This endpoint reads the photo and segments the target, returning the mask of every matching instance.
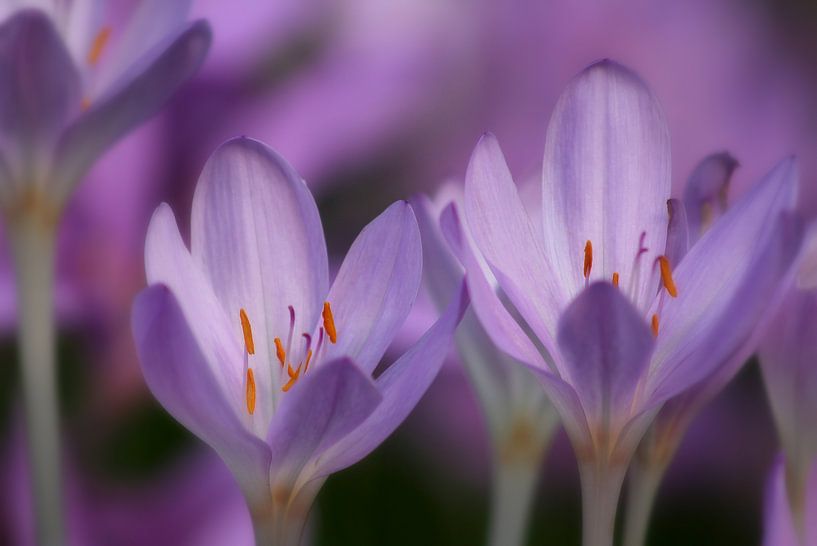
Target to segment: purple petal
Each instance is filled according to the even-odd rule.
[[[795,525],[787,483],[792,483],[788,480],[786,458],[781,454],[776,459],[767,484],[764,514],[764,531],[763,546],[814,546],[817,542],[817,462],[809,461],[806,466],[809,467],[804,477],[802,505],[802,522],[805,527],[798,532]]]
[[[726,152],[720,152],[706,157],[698,164],[690,176],[684,189],[683,201],[687,215],[689,226],[690,241],[694,243],[712,224],[719,217],[726,211],[727,205],[728,191],[732,175],[738,164],[736,159]]]
[[[465,210],[467,225],[479,250],[491,268],[502,289],[525,320],[546,347],[552,348],[559,312],[564,302],[563,295],[555,281],[556,275],[545,258],[541,235],[534,228],[525,210],[496,139],[491,135],[484,135],[475,148],[466,174],[465,195]]]
[[[463,275],[463,267],[458,261],[445,239],[440,226],[440,218],[435,206],[427,196],[420,194],[411,199],[411,204],[416,215],[421,235],[423,255],[423,274],[427,280],[427,286],[436,304],[441,307],[453,291],[461,284]],[[458,218],[454,220],[459,225]]]
[[[356,463],[376,448],[401,424],[414,408],[435,378],[445,358],[455,330],[469,302],[464,284],[440,318],[415,345],[378,377],[376,385],[383,397],[382,403],[364,422],[325,453],[316,472],[316,476],[327,475]]]
[[[591,242],[593,259],[589,278],[610,281],[614,273],[618,273],[623,286],[629,286],[630,279],[641,278],[634,299],[640,309],[648,305],[655,293],[656,285],[648,281],[654,257],[664,252],[667,220],[665,204],[670,195],[670,150],[668,129],[661,109],[656,99],[640,78],[628,69],[610,61],[601,61],[586,69],[572,81],[558,102],[548,128],[543,167],[543,213],[545,250],[564,292],[572,298],[585,286],[584,269],[584,251],[587,240]],[[639,261],[635,260],[641,244],[649,251]]]
[[[512,357],[537,369],[546,369],[547,365],[541,354],[519,324],[510,314],[489,282],[459,219],[457,207],[452,203],[443,211],[440,221],[442,230],[448,242],[460,259],[467,272],[466,281],[473,307],[489,337],[497,347]]]
[[[268,377],[270,368],[278,369],[273,341],[277,336],[286,344],[290,329],[290,305],[295,311],[295,336],[313,331],[319,319],[328,284],[328,265],[323,231],[315,202],[307,187],[285,160],[260,142],[240,137],[223,144],[208,161],[200,178],[193,201],[191,246],[194,258],[204,269],[230,321],[231,330],[240,335],[239,309],[245,309],[255,334],[256,356],[264,364],[260,367]],[[279,393],[279,374],[273,374],[271,391]]]
[[[101,153],[122,136],[159,110],[180,85],[196,72],[202,62],[209,47],[211,39],[210,29],[206,22],[200,21],[192,24],[150,64],[129,81],[128,85],[103,98],[70,126],[60,140],[53,172],[59,177],[56,183],[63,196],[67,194]]]
[[[292,482],[296,479],[304,466],[358,426],[381,404],[382,396],[368,374],[359,368],[349,359],[343,358],[329,362],[300,379],[284,396],[269,429],[268,440],[272,454],[271,481],[276,484],[281,480]]]
[[[649,328],[640,314],[618,288],[608,283],[599,282],[591,285],[580,294],[563,313],[559,327],[558,343],[567,373],[565,379],[576,391],[590,424],[609,428],[616,425],[621,426],[631,414],[637,393],[637,385],[646,371],[654,346],[654,341]]]
[[[405,201],[395,203],[363,229],[353,244],[342,264],[327,299],[331,304],[338,337],[336,343],[328,346],[325,358],[349,356],[364,370],[371,373],[379,362],[398,329],[404,322],[416,298],[422,275],[422,250],[418,225],[411,207]]]
[[[664,254],[669,260],[671,264],[678,264],[687,253],[689,246],[689,237],[687,217],[684,205],[679,199],[669,199],[667,202],[669,220],[667,230],[667,237],[666,246]]]
[[[80,104],[80,83],[77,71],[56,29],[45,14],[34,10],[22,10],[0,25],[0,115],[0,128],[4,134],[1,142],[4,149],[11,145],[10,155],[32,153],[31,146],[50,146],[73,112],[78,111]]]
[[[105,58],[94,81],[94,91],[104,93],[114,87],[126,87],[132,78],[138,74],[139,68],[154,62],[156,57],[185,30],[185,22],[189,12],[191,0],[141,0],[129,15],[126,28],[121,29],[121,34],[109,56]]]
[[[243,349],[239,342],[241,334],[233,335],[232,322],[228,321],[214,292],[203,272],[194,262],[179,233],[173,213],[168,205],[162,203],[155,212],[148,228],[145,253],[146,275],[149,284],[164,284],[171,290],[189,322],[189,326],[208,365],[212,366],[211,372],[223,389],[235,415],[241,415],[244,407],[243,374],[242,359]],[[267,397],[259,397],[259,414],[268,419],[272,412],[272,406]],[[263,388],[269,388],[269,381],[260,376],[258,381]]]
[[[692,247],[674,273],[679,297],[656,302],[649,314],[660,314],[660,329],[657,348],[651,371],[650,390],[659,400],[674,395],[714,372],[747,342],[770,304],[777,300],[799,252],[802,239],[802,225],[798,218],[780,214],[794,206],[797,187],[797,174],[793,159],[783,162],[738,202]]]
[[[769,399],[783,447],[793,465],[802,472],[802,465],[809,465],[817,454],[817,431],[814,426],[814,420],[817,415],[817,292],[792,290],[768,326],[765,336],[759,348],[761,367]]]
[[[194,336],[184,313],[170,290],[162,285],[154,285],[145,289],[136,299],[133,310],[132,321],[135,341],[144,376],[151,391],[167,411],[177,420],[217,451],[234,474],[249,502],[260,501],[269,494],[268,472],[270,461],[270,450],[263,441],[249,432],[236,414],[219,380],[211,371],[213,367]]]

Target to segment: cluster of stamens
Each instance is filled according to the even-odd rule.
[[[337,333],[330,303],[324,302],[322,313],[322,325],[319,329],[314,349],[312,343],[312,335],[305,333],[300,334],[305,344],[305,358],[294,368],[290,358],[295,328],[295,310],[293,306],[288,307],[290,318],[290,327],[286,346],[278,336],[274,338],[276,357],[280,365],[280,371],[286,373],[287,380],[281,388],[282,392],[288,392],[303,375],[307,373],[310,363],[321,354],[321,350],[325,347],[327,341],[333,344],[337,342]],[[245,383],[246,387],[245,397],[247,410],[250,415],[254,414],[256,403],[256,385],[253,369],[249,363],[249,356],[256,354],[251,325],[246,311],[241,307],[239,314],[244,340],[244,352],[246,375]]]
[[[678,291],[672,275],[672,266],[666,255],[661,255],[656,258],[654,263],[659,269],[662,288],[670,297],[674,298],[678,296]],[[589,279],[593,263],[593,249],[591,241],[587,239],[584,250],[583,274],[585,281],[585,287],[589,283]],[[660,321],[659,317],[664,301],[663,292],[659,301],[659,307],[658,312],[652,315],[650,321],[650,325],[653,335],[657,337],[659,330]],[[636,254],[633,270],[638,272],[638,263],[642,255],[649,250],[643,246],[646,233],[642,232],[639,242],[639,248]],[[613,272],[612,277],[612,285],[619,288],[620,278],[620,274],[617,272]],[[631,286],[636,286],[639,279],[633,279]]]

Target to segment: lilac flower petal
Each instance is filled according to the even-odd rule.
[[[563,305],[562,293],[556,283],[556,275],[545,258],[541,235],[534,228],[524,208],[496,138],[487,134],[481,138],[472,155],[466,175],[465,194],[465,208],[466,222],[477,246],[494,273],[502,289],[531,328],[547,348],[552,348],[559,312]]]
[[[466,279],[470,297],[475,311],[489,337],[497,347],[512,357],[537,369],[548,369],[541,354],[531,340],[507,310],[486,278],[472,246],[466,235],[460,222],[456,206],[452,202],[443,212],[440,219],[443,234],[462,262],[467,272]]]
[[[162,285],[154,285],[145,289],[135,300],[132,319],[135,340],[144,376],[151,391],[167,411],[182,424],[217,451],[234,474],[249,501],[265,498],[269,491],[268,472],[271,452],[266,444],[247,430],[233,410],[217,378],[211,372],[212,368],[190,328],[190,323],[169,288]]]
[[[135,74],[131,67],[142,65],[154,61],[150,56],[152,52],[158,53],[169,43],[173,41],[184,28],[192,0],[141,0],[130,15],[126,27],[121,30],[122,34],[108,56],[99,68],[99,73],[94,81],[96,93],[115,87],[126,86]]]
[[[675,272],[678,297],[654,304],[649,314],[661,314],[658,344],[649,379],[657,399],[666,399],[709,375],[750,337],[756,323],[775,296],[798,254],[802,238],[802,225],[798,218],[780,215],[794,206],[797,188],[797,170],[793,160],[787,160],[778,165],[770,174],[739,201],[692,247]]]
[[[775,460],[767,485],[764,514],[764,527],[763,546],[814,546],[817,542],[817,462],[811,461],[806,463],[807,470],[804,483],[802,515],[803,529],[798,533],[792,511],[789,493],[787,489],[787,461],[781,453]]]
[[[185,80],[194,74],[204,59],[211,40],[210,29],[206,22],[200,21],[190,25],[163,53],[131,79],[128,85],[103,98],[96,104],[92,104],[90,110],[70,125],[60,141],[55,160],[54,172],[57,177],[55,190],[66,196],[98,156],[123,135],[156,112]]]
[[[245,412],[242,360],[243,349],[238,342],[239,337],[232,335],[231,323],[227,320],[212,288],[201,269],[195,264],[181,237],[172,211],[168,205],[162,204],[156,210],[151,220],[147,233],[145,254],[146,274],[148,285],[160,283],[167,286],[173,293],[188,320],[190,328],[212,374],[222,387],[234,414],[241,415]],[[263,403],[266,397],[259,397],[260,413],[268,418],[272,411],[271,405]],[[269,381],[261,385],[268,389]],[[207,316],[207,320],[199,319]]]
[[[662,253],[665,247],[667,218],[665,204],[670,195],[670,148],[667,124],[657,100],[637,75],[612,61],[602,61],[589,67],[573,80],[558,102],[548,128],[543,167],[543,212],[545,251],[564,293],[574,297],[585,285],[584,266],[586,241],[591,241],[593,258],[590,280],[601,279],[609,282],[617,272],[623,286],[629,286],[632,278],[639,278],[634,299],[641,308],[655,295],[655,284],[646,281],[650,274],[654,257]],[[640,241],[649,253],[636,262]]]
[[[315,475],[323,476],[347,467],[361,460],[378,446],[401,424],[414,408],[437,375],[446,355],[455,330],[468,305],[468,294],[463,284],[438,320],[419,341],[377,378],[376,385],[383,397],[382,403],[362,424],[327,451],[319,463]]]
[[[383,398],[369,375],[346,357],[329,362],[300,379],[283,398],[272,422],[268,434],[268,441],[272,453],[271,480],[274,484],[280,479],[294,481],[304,466],[362,423],[377,407]]]
[[[421,235],[423,255],[423,274],[428,278],[427,287],[437,305],[442,306],[446,300],[461,283],[463,275],[463,267],[454,255],[441,230],[440,219],[433,203],[425,194],[419,194],[412,198],[410,202],[416,215]],[[459,220],[455,218],[454,222],[459,224]]]
[[[422,250],[418,225],[412,208],[404,200],[395,203],[364,228],[353,244],[342,264],[327,299],[331,303],[337,333],[337,343],[328,346],[325,358],[349,356],[366,372],[373,372],[398,329],[404,322],[416,298],[422,276]]]
[[[664,254],[669,260],[671,264],[679,264],[688,251],[689,245],[689,237],[687,217],[683,203],[677,199],[669,199],[667,202],[669,220],[667,230],[667,235],[666,248]]]
[[[270,378],[270,368],[278,369],[273,341],[276,336],[286,343],[290,328],[290,305],[295,311],[295,335],[312,332],[318,322],[328,287],[328,270],[326,248],[320,219],[314,199],[305,184],[286,161],[262,143],[246,138],[238,138],[225,143],[209,159],[199,180],[193,200],[191,245],[194,258],[201,264],[224,307],[235,335],[241,334],[240,309],[245,309],[255,336],[256,357],[262,361],[261,374],[274,393],[279,391],[279,373]]]
[[[45,14],[34,10],[24,10],[14,15],[0,26],[0,123],[0,142],[4,148],[10,145],[23,148],[12,150],[16,154],[31,154],[30,146],[52,145],[54,136],[64,126],[69,116],[80,107],[80,85],[79,76],[57,30]],[[15,142],[5,142],[7,138]]]
[[[738,164],[737,160],[725,151],[707,156],[696,167],[690,176],[684,189],[683,201],[687,215],[691,243],[697,241],[716,219],[726,211],[727,205],[728,190],[732,175]]]
[[[759,348],[759,357],[770,404],[772,408],[782,445],[790,461],[800,470],[803,464],[808,465],[817,455],[817,432],[814,426],[814,420],[817,415],[817,292],[792,290],[767,328],[764,338]]]
[[[622,425],[629,415],[639,381],[647,368],[654,346],[654,339],[646,322],[621,291],[609,283],[600,282],[591,285],[578,296],[563,313],[559,327],[558,342],[567,372],[566,380],[576,391],[590,423],[603,426]]]

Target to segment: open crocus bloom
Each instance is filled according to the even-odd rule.
[[[282,158],[255,140],[237,139],[224,144],[209,160],[199,181],[193,202],[191,250],[185,248],[169,206],[159,206],[151,222],[146,245],[147,288],[137,299],[133,313],[134,334],[147,383],[164,407],[177,419],[216,450],[231,469],[246,496],[257,528],[284,541],[286,521],[302,518],[324,477],[363,458],[390,434],[410,412],[435,377],[467,301],[461,287],[438,322],[396,362],[374,380],[371,375],[414,302],[421,281],[422,255],[419,230],[411,206],[397,201],[363,230],[347,254],[334,282],[329,289],[326,247],[316,204],[303,181]]]
[[[682,203],[670,199],[669,136],[658,102],[636,75],[616,64],[605,60],[583,71],[560,98],[548,130],[543,169],[542,225],[534,225],[524,207],[495,138],[487,134],[477,145],[466,175],[465,214],[475,245],[463,245],[469,290],[478,316],[496,345],[539,372],[544,385],[562,417],[580,461],[625,467],[651,416],[662,403],[710,375],[743,342],[764,310],[764,305],[798,254],[802,230],[799,220],[788,212],[796,198],[797,178],[794,160],[785,160],[729,210],[689,249]],[[493,290],[478,264],[485,259],[502,293]],[[451,238],[460,238],[456,214],[451,214],[448,230]]]
[[[206,22],[185,23],[189,2],[143,0],[126,12],[114,9],[113,3],[96,0],[50,1],[25,0],[20,2],[6,2],[0,9],[0,187],[0,205],[14,213],[42,200],[42,195],[48,193],[48,206],[58,209],[71,189],[94,161],[110,144],[156,111],[180,84],[195,72],[209,48],[210,32]]]

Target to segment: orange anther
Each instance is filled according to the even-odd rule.
[[[658,258],[662,283],[671,297],[677,297],[678,293],[672,274],[670,262],[666,256],[659,256]]]
[[[304,365],[304,372],[305,374],[308,369],[309,365],[313,353],[311,349],[307,351],[307,353]]]
[[[300,375],[301,368],[300,364],[297,369],[293,370],[290,364],[288,368],[287,372],[290,378],[284,386],[283,384],[282,391],[287,393],[297,381]]]
[[[323,313],[322,313],[324,328],[330,340],[333,345],[337,340],[337,334],[336,330],[333,316],[329,302],[325,302],[323,308]]]
[[[583,272],[584,278],[589,278],[590,273],[592,268],[593,257],[592,250],[592,244],[590,240],[587,240],[584,251],[584,259]]]
[[[88,52],[87,61],[91,66],[95,66],[98,62],[109,40],[111,33],[111,28],[108,26],[104,26],[97,34],[94,39]]]
[[[244,309],[242,307],[240,310],[240,318],[243,334],[246,349],[249,355],[253,355],[255,352],[253,339],[251,326],[247,315]]]
[[[274,342],[276,349],[276,355],[282,368],[286,362],[286,352],[279,337],[274,338]]]
[[[654,336],[657,337],[659,330],[659,318],[657,314],[653,314],[651,320],[651,329]]]
[[[247,411],[252,416],[255,410],[256,400],[256,386],[254,378],[254,374],[252,368],[247,368],[246,387],[246,401]]]
[[[616,287],[620,286],[619,285],[619,274],[618,272],[614,272],[612,276],[612,284]]]

